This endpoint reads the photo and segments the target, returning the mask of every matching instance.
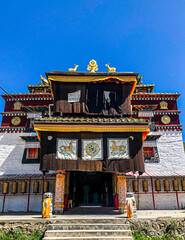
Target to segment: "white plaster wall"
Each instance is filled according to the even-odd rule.
[[[183,193],[178,193],[178,196],[180,209],[185,209],[185,192]]]
[[[173,193],[168,193],[162,194],[164,193],[156,194],[154,195],[155,199],[155,204],[156,210],[164,210],[168,209],[169,210],[178,209],[177,204],[176,194],[175,192]]]
[[[27,207],[28,197],[27,195],[18,196],[14,195],[10,196],[6,196],[5,203],[4,211],[6,212],[9,211],[23,211],[23,212],[27,211]]]
[[[153,209],[153,201],[152,194],[145,193],[147,194],[139,194],[139,203],[140,201],[139,208],[141,210],[149,210]]]
[[[30,195],[30,198],[29,211],[42,212],[42,195]]]
[[[159,163],[145,163],[145,170],[146,172],[163,171],[163,172],[168,171],[184,171],[184,175],[185,173],[185,155],[184,150],[182,137],[182,133],[180,132],[174,131],[171,131],[167,132],[163,132],[163,134],[159,139],[157,142],[157,146],[159,155],[160,161]]]
[[[21,133],[3,133],[5,134],[0,134],[0,175],[7,174],[29,174],[40,173],[39,168],[39,164],[22,164],[22,158],[25,146],[25,142],[20,138]]]

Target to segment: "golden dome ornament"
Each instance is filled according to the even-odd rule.
[[[93,58],[89,63],[87,67],[87,70],[91,72],[95,72],[98,71],[98,67],[97,63]]]
[[[161,120],[163,124],[169,124],[171,122],[171,118],[167,115],[165,115],[161,117]]]

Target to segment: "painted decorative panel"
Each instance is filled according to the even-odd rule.
[[[129,157],[129,140],[125,138],[126,139],[108,139],[108,159],[128,159]]]
[[[103,148],[102,139],[84,139],[86,140],[82,140],[82,160],[102,160],[103,158]]]
[[[57,152],[56,156],[58,159],[73,160],[77,160],[77,148],[78,140],[76,139],[57,139]]]

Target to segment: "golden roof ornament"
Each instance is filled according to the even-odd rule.
[[[160,109],[168,109],[168,103],[165,101],[163,101],[159,103],[160,107]]]
[[[141,81],[139,86],[144,86],[143,82]]]
[[[143,74],[139,75],[141,76],[138,76],[137,81],[138,79],[138,82],[143,78]]]
[[[89,72],[94,72],[98,71],[98,67],[97,63],[93,58],[89,63],[87,67],[87,70],[91,71]]]
[[[111,64],[109,63],[104,65],[107,67],[109,73],[110,72],[116,72],[116,68],[114,67],[110,67],[109,65]]]
[[[41,79],[44,85],[49,86],[49,81],[45,78],[40,75],[40,79]]]
[[[76,72],[76,71],[79,66],[79,65],[74,64],[75,67],[73,68],[69,68],[68,71]]]

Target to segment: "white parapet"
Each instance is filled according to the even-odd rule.
[[[25,142],[20,138],[21,133],[2,133],[4,134],[0,134],[0,175],[7,174],[27,174],[27,173],[31,174],[40,173],[39,168],[39,164],[22,164],[22,160],[23,154],[25,147]]]
[[[157,142],[157,146],[159,157],[159,163],[145,163],[145,170],[146,172],[157,171],[161,171],[165,172],[172,171],[180,171],[185,173],[185,155],[184,150],[182,137],[182,133],[177,131],[161,131],[162,135]]]

